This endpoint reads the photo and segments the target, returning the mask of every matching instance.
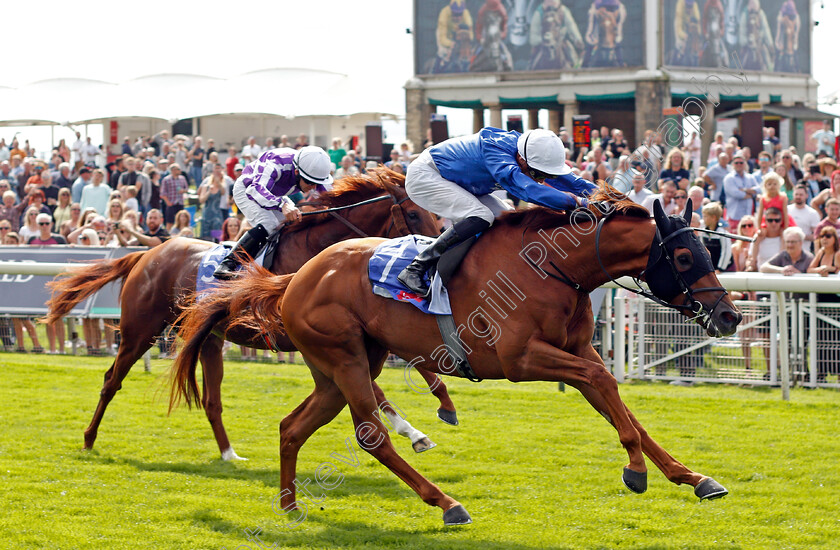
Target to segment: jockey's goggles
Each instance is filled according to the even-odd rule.
[[[544,172],[534,169],[529,166],[528,171],[529,176],[533,179],[541,182],[547,179],[553,179],[559,177],[556,175],[548,174]]]

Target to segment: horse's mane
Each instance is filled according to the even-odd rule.
[[[512,226],[519,226],[540,229],[569,225],[572,211],[557,211],[544,207],[536,206],[532,208],[508,212],[498,218],[497,223]],[[594,215],[596,219],[603,217],[604,212],[592,203],[599,202],[611,205],[615,214],[631,217],[646,219],[650,218],[650,212],[645,208],[633,202],[624,194],[602,180],[598,180],[599,189],[587,198],[590,203],[588,208]]]
[[[348,175],[336,181],[332,190],[321,194],[318,198],[305,204],[321,209],[341,207],[364,201],[389,192],[388,186],[404,188],[405,176],[382,166],[373,169],[369,169],[366,174]],[[303,230],[333,218],[328,215],[310,215],[302,218],[300,222],[286,227],[285,231],[295,232]]]
[[[381,194],[388,191],[386,185],[404,187],[405,176],[382,166],[373,169],[369,169],[366,174],[352,175],[346,176],[336,181],[332,190],[321,194],[312,204],[330,208],[344,206],[365,200]]]

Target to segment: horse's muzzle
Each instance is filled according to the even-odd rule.
[[[723,307],[716,311],[707,327],[707,334],[712,337],[717,337],[730,336],[736,332],[737,327],[744,318],[737,308]]]

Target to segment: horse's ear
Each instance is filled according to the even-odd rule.
[[[658,227],[663,228],[666,226],[667,217],[661,204],[659,200],[653,200],[653,213],[656,224]]]
[[[690,225],[692,220],[693,206],[692,200],[689,198],[687,201],[685,209],[684,217],[688,225]]]

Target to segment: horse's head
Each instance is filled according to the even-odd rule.
[[[705,328],[708,334],[713,337],[732,335],[743,318],[717,279],[710,254],[690,225],[692,206],[690,198],[687,203],[685,216],[666,216],[659,201],[654,201],[653,213],[657,229],[644,277],[653,294],[673,306]]]
[[[410,234],[417,234],[434,237],[440,234],[440,224],[435,216],[417,205],[409,198],[403,185],[404,177],[383,167],[375,169],[377,176],[382,185],[392,197],[394,201],[391,207],[392,224],[386,237],[391,238],[403,236]]]

